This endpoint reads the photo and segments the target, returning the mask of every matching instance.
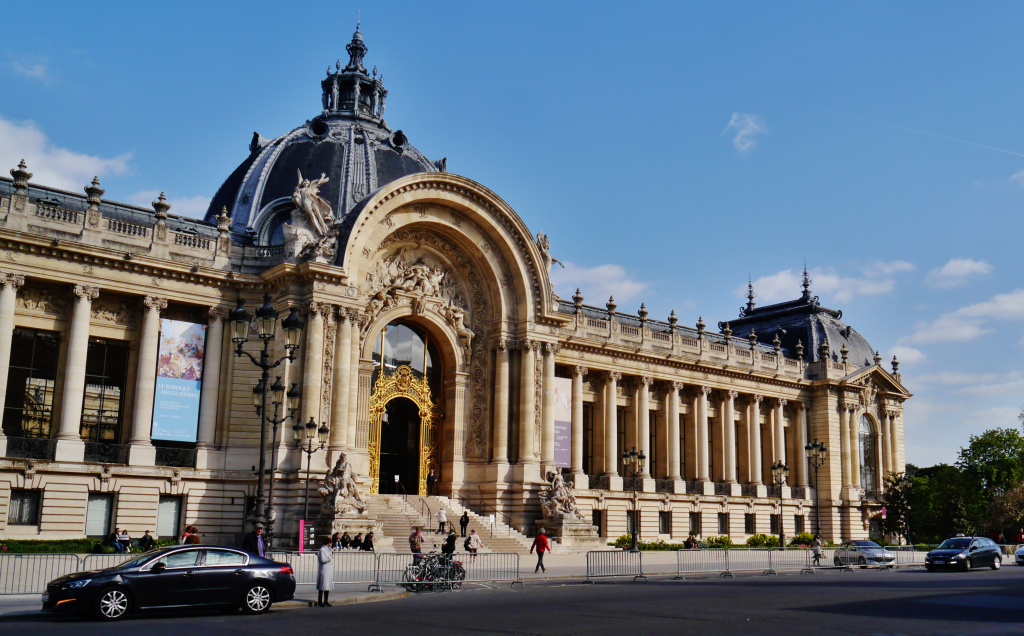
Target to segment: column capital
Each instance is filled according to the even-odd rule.
[[[98,297],[100,291],[98,287],[76,284],[73,289],[73,292],[76,298],[76,302],[83,301],[90,303],[96,298]]]
[[[544,353],[552,355],[557,354],[561,349],[561,344],[554,342],[545,342],[543,345]]]
[[[622,373],[614,371],[607,371],[605,375],[607,380],[617,382],[621,380],[623,376]]]
[[[900,411],[897,409],[885,409],[885,415],[891,419],[895,419],[900,416]]]
[[[342,306],[331,306],[330,311],[333,311],[337,323],[341,323],[345,322],[349,319],[348,312],[346,308]]]
[[[15,290],[24,285],[25,281],[24,275],[18,274],[0,272],[0,287],[5,287],[10,286]]]
[[[759,404],[763,401],[764,397],[762,395],[758,394],[753,394],[750,399],[751,399],[753,403],[755,403]]]
[[[573,377],[579,377],[581,378],[586,375],[590,371],[587,367],[579,365],[572,367],[572,373]]]
[[[645,386],[649,386],[654,383],[654,378],[650,376],[640,376],[636,379],[641,385]]]
[[[701,386],[699,387],[698,388],[698,392],[706,396],[712,392],[712,387],[706,386]]]
[[[525,352],[538,349],[540,344],[538,341],[526,339],[522,339],[517,342],[517,348],[522,351]]]
[[[727,395],[730,400],[734,400],[739,396],[739,392],[734,390],[729,390],[728,392],[727,390]]]
[[[510,341],[506,338],[499,338],[495,344],[495,350],[501,352],[507,351],[512,348]]]
[[[677,392],[684,388],[684,383],[680,381],[671,381],[666,383],[667,390],[668,394],[674,391]]]
[[[317,315],[327,316],[332,309],[332,306],[321,302],[311,301],[304,309],[306,310],[311,318]]]
[[[167,308],[168,302],[167,298],[162,298],[150,296],[146,296],[143,300],[144,305],[150,310],[159,313]]]
[[[776,404],[780,407],[784,407],[788,404],[788,400],[784,398],[775,398]]]
[[[219,306],[213,306],[209,308],[209,315],[211,322],[220,321],[226,319],[230,310],[228,308]]]

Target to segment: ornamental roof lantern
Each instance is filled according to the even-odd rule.
[[[345,47],[351,58],[345,68],[345,72],[358,71],[366,75],[368,73],[363,65],[363,59],[368,50],[364,43],[360,28],[360,24],[357,20],[357,26],[351,42]]]
[[[382,121],[387,92],[383,86],[383,75],[377,76],[375,71],[372,77],[365,67],[363,61],[368,49],[364,42],[358,22],[351,41],[346,47],[349,57],[348,63],[343,67],[338,59],[333,72],[328,66],[326,78],[321,81],[322,92],[323,116],[328,117],[344,116]]]
[[[801,300],[809,303],[812,299],[812,294],[810,290],[810,286],[812,281],[809,276],[807,268],[805,263],[803,274],[802,286],[803,290]]]

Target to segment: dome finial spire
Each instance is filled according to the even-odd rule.
[[[802,289],[803,287],[802,300],[807,301],[811,300],[812,296],[811,294],[810,287],[812,281],[809,275],[806,263],[806,260],[805,260],[803,272]]]
[[[748,301],[746,307],[746,312],[751,312],[755,307],[754,298],[756,297],[750,276],[748,276],[748,290],[747,297]]]
[[[352,41],[345,47],[351,58],[345,68],[345,72],[356,71],[366,74],[366,70],[363,64],[363,58],[368,50],[364,43],[360,28],[360,21],[357,21],[357,28],[353,35]]]

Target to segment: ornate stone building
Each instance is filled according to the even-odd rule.
[[[880,512],[879,491],[884,475],[904,470],[902,410],[908,396],[893,360],[891,374],[865,340],[811,294],[809,279],[797,301],[759,308],[750,300],[737,319],[713,331],[650,318],[643,306],[634,314],[555,295],[548,276],[552,261],[546,236],[533,234],[505,202],[484,186],[445,170],[445,161],[429,161],[383,119],[387,94],[381,76],[363,66],[366,49],[358,29],[347,49],[350,62],[327,69],[319,115],[275,140],[253,135],[248,156],[220,187],[204,220],[176,217],[162,195],[149,210],[108,200],[96,179],[80,195],[36,184],[24,163],[0,183],[0,366],[9,372],[0,390],[4,410],[0,452],[0,536],[38,537],[94,536],[115,526],[173,536],[186,523],[199,525],[205,541],[230,541],[244,531],[256,485],[261,420],[251,405],[260,370],[235,353],[227,314],[241,301],[253,309],[267,293],[279,312],[298,307],[305,323],[297,356],[271,373],[303,392],[296,416],[267,436],[279,535],[295,536],[305,493],[303,456],[291,443],[293,424],[311,421],[329,426],[327,448],[312,457],[312,472],[320,474],[346,451],[365,490],[425,494],[427,471],[435,469],[440,490],[484,514],[496,509],[524,530],[541,516],[538,497],[549,471],[561,469],[582,513],[608,538],[625,534],[636,486],[644,538],[728,535],[740,543],[750,534],[774,531],[780,517],[787,533],[814,529],[816,500],[827,538],[865,537]],[[162,377],[197,380],[198,375],[165,374],[169,327],[198,324],[204,335],[185,353],[203,361],[195,413],[178,414],[159,395]],[[638,479],[624,479],[622,452],[636,447],[649,459]],[[816,439],[831,451],[816,477],[802,449]],[[780,460],[790,467],[788,485],[774,487],[771,466]],[[171,420],[185,426],[185,436],[157,434]],[[254,337],[243,348],[257,357],[262,344]],[[271,353],[285,355],[280,330]],[[555,416],[561,406],[569,415],[564,425]]]

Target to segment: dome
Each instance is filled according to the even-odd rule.
[[[874,350],[865,338],[850,326],[842,321],[842,311],[823,307],[810,291],[810,280],[805,269],[802,296],[796,300],[758,308],[753,303],[754,296],[752,284],[749,288],[747,307],[741,309],[739,318],[733,321],[718,323],[721,330],[727,323],[737,337],[745,337],[752,329],[760,342],[771,346],[777,336],[782,347],[792,356],[797,355],[798,346],[803,347],[803,357],[810,362],[820,361],[822,354],[821,345],[827,342],[829,346],[828,357],[839,362],[842,358],[842,349],[846,347],[849,363],[855,367],[866,367],[876,363]]]
[[[271,141],[255,132],[249,146],[250,154],[224,182],[212,200],[205,217],[211,223],[224,207],[229,211],[232,232],[258,245],[281,244],[280,224],[288,218],[293,205],[291,198],[301,178],[318,179],[323,175],[328,180],[320,186],[319,195],[330,204],[337,225],[365,198],[389,182],[414,173],[445,171],[445,160],[432,162],[416,149],[401,130],[392,131],[383,119],[387,93],[375,67],[370,73],[363,67],[363,58],[367,50],[358,27],[347,47],[349,62],[343,69],[339,60],[321,83],[323,109],[320,114],[284,135]]]

